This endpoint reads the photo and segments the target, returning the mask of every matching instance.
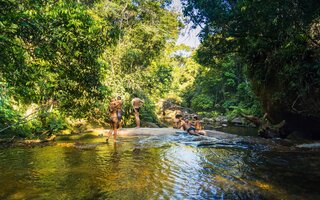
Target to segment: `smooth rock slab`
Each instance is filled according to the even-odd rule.
[[[320,147],[320,143],[310,143],[308,144],[301,144],[296,146],[296,147],[301,148],[309,148],[314,149],[312,148],[317,149],[315,148],[319,149]]]
[[[144,135],[148,136],[157,135],[169,135],[179,133],[187,133],[184,131],[179,129],[167,128],[123,128],[119,130],[118,133],[121,136],[131,136]],[[207,134],[207,136],[218,138],[234,138],[238,136],[231,134],[219,131],[211,130],[205,130]],[[105,133],[106,136],[108,134],[108,130],[106,130]]]

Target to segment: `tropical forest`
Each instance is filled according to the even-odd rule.
[[[320,159],[320,0],[0,0],[0,199],[222,199],[319,199]]]

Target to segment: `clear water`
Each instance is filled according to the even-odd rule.
[[[247,127],[235,126],[226,126],[228,127],[223,127],[218,130],[229,133],[236,134],[242,136],[257,136],[258,134],[258,128]]]
[[[298,150],[289,145],[285,146],[264,142],[257,144],[227,141],[211,140],[216,145],[201,145],[203,138],[184,135],[166,135],[164,136],[150,136],[120,137],[120,142],[116,144],[111,143],[107,144],[103,143],[104,137],[78,141],[58,142],[52,146],[28,148],[6,148],[0,149],[0,199],[112,199],[320,199],[319,187],[320,183],[320,157],[318,151]],[[272,148],[276,145],[281,148]]]

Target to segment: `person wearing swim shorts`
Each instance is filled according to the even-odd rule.
[[[185,130],[188,134],[193,135],[205,135],[205,132],[204,131],[200,131],[198,130],[189,123],[188,119],[184,119],[183,121],[182,117],[179,118],[180,122],[180,127],[182,127],[184,131]]]
[[[119,127],[119,122],[117,112],[117,104],[115,99],[113,99],[110,101],[109,108],[109,120],[108,120],[110,127],[109,133],[106,140],[107,143],[109,138],[112,134],[113,131],[114,138],[114,142],[116,142],[117,134],[117,130]]]
[[[132,104],[134,112],[135,120],[136,124],[136,128],[140,128],[140,120],[139,113],[141,105],[145,102],[136,96],[138,95],[134,95],[134,98],[132,100]]]

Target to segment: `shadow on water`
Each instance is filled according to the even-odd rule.
[[[319,151],[304,151],[295,149],[291,146],[283,146],[277,143],[249,137],[222,139],[211,137],[196,137],[184,134],[176,134],[174,135],[121,137],[119,143],[103,143],[104,138],[86,139],[77,142],[69,141],[67,143],[59,142],[54,146],[30,148],[18,148],[0,149],[0,199],[318,199],[320,194],[317,187],[320,183],[320,164]]]
[[[258,128],[249,127],[235,126],[226,126],[228,127],[223,127],[219,129],[221,131],[237,135],[242,136],[258,136]]]

